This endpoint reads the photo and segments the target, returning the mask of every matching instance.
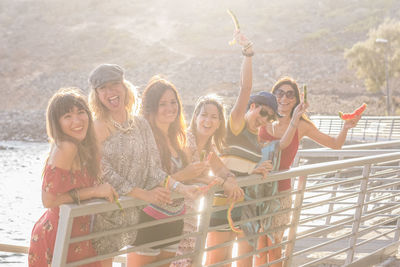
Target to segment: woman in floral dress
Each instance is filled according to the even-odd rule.
[[[56,238],[59,216],[59,205],[74,202],[78,204],[83,200],[94,198],[105,198],[111,202],[117,194],[109,184],[97,184],[98,163],[97,158],[97,150],[92,118],[85,99],[78,89],[74,88],[60,89],[50,100],[47,110],[47,132],[52,147],[43,172],[42,201],[47,210],[33,227],[29,251],[29,267],[36,267],[51,266],[53,252]],[[67,262],[72,262],[96,255],[90,240],[71,244],[68,251]],[[90,216],[76,217],[73,223],[71,237],[89,234]],[[100,266],[99,262],[83,265],[86,266]]]

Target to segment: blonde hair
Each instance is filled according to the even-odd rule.
[[[89,106],[93,114],[95,119],[101,120],[107,122],[105,123],[110,123],[110,116],[108,110],[101,102],[98,96],[96,89],[92,87],[89,96]],[[122,83],[126,90],[126,94],[124,103],[125,105],[125,109],[129,115],[136,115],[140,104],[139,99],[137,95],[137,91],[135,86],[127,80],[123,80]]]

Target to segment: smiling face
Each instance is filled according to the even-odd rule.
[[[196,133],[200,135],[202,135],[208,138],[212,136],[220,126],[221,125],[220,114],[218,108],[213,104],[204,104],[201,108],[195,122],[196,124]]]
[[[97,88],[96,87],[96,91],[98,95],[100,101],[111,113],[121,111],[125,109],[125,105],[126,89],[123,83],[119,81],[111,81],[104,84]]]
[[[274,91],[274,94],[277,98],[278,106],[278,112],[282,115],[290,115],[293,109],[297,104],[298,99],[297,98],[295,91],[290,84],[283,84],[278,88]]]
[[[80,142],[84,140],[86,136],[88,128],[89,122],[89,117],[87,113],[84,109],[73,106],[71,110],[60,117],[58,121],[61,129],[64,134]]]
[[[269,106],[256,104],[257,103],[252,103],[249,108],[249,109],[246,114],[247,114],[246,118],[247,124],[248,129],[253,132],[258,132],[258,130],[261,126],[265,126],[268,122],[275,118],[275,116],[274,112]]]
[[[175,94],[173,90],[167,89],[163,94],[158,104],[158,108],[157,113],[155,117],[155,121],[158,126],[164,125],[169,125],[175,121],[177,117],[178,113],[179,106],[178,101]]]

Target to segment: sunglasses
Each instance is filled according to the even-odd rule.
[[[264,118],[265,117],[267,117],[267,120],[270,121],[275,119],[275,115],[273,114],[271,115],[268,111],[263,109],[262,107],[259,112],[259,115]]]
[[[295,98],[296,96],[295,92],[292,90],[286,91],[286,92],[280,89],[277,89],[274,93],[274,95],[278,98],[283,98],[283,96],[286,96],[286,98],[291,99]]]

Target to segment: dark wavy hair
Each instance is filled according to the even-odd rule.
[[[185,167],[189,163],[183,149],[186,145],[186,125],[183,113],[183,109],[179,95],[175,86],[170,82],[158,75],[151,78],[146,87],[143,93],[142,100],[141,113],[149,122],[153,132],[160,154],[163,169],[168,173],[171,174],[171,153],[168,145],[167,140],[161,130],[157,126],[155,122],[155,118],[158,112],[160,99],[167,90],[171,90],[175,95],[178,105],[178,113],[176,119],[169,125],[168,134],[168,139],[172,146],[177,152]]]
[[[300,102],[300,92],[299,87],[296,81],[292,78],[288,76],[286,76],[281,78],[273,85],[271,92],[271,93],[275,95],[276,90],[280,89],[280,87],[284,85],[288,85],[294,90],[296,99],[296,103],[294,107],[292,109],[290,115],[291,118],[293,115],[294,110]],[[302,119],[308,122],[312,123],[310,119],[308,118],[306,114],[303,114],[301,118]]]
[[[218,151],[222,153],[222,149],[225,144],[226,126],[225,127],[226,122],[225,115],[225,109],[222,103],[219,98],[215,95],[205,95],[207,96],[200,97],[197,102],[193,113],[190,125],[190,129],[192,133],[196,136],[197,130],[196,121],[201,111],[202,107],[208,104],[213,105],[217,107],[220,121],[220,126],[216,130],[211,138],[210,137],[206,144],[204,148],[208,151],[210,151],[212,143],[214,143]]]
[[[80,160],[81,168],[86,168],[89,174],[98,180],[99,167],[98,156],[98,149],[93,124],[93,119],[87,103],[87,100],[79,88],[69,87],[71,88],[62,88],[55,93],[51,98],[48,103],[46,115],[46,126],[48,138],[50,143],[54,143],[56,145],[63,141],[69,141],[75,143],[78,148],[78,156]],[[75,106],[80,110],[84,110],[88,116],[88,129],[85,137],[81,142],[64,133],[59,122],[60,118],[65,114],[71,111]]]

